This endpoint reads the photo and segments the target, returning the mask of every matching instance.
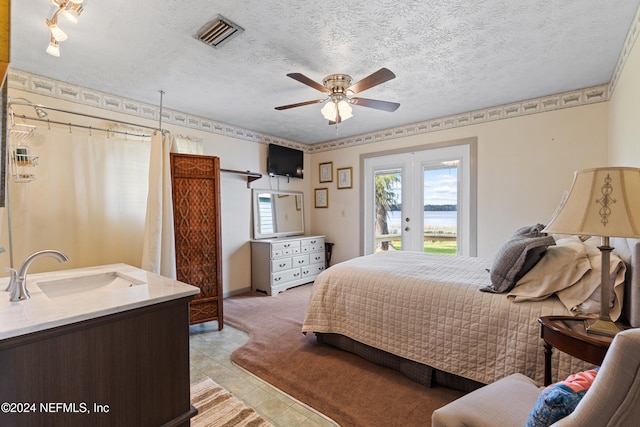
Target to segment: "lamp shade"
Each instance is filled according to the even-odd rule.
[[[547,226],[543,231],[549,233],[598,236],[640,238],[640,168],[622,167],[603,167],[577,171],[568,194]]]

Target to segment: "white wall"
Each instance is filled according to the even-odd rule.
[[[610,139],[609,157],[610,165],[615,166],[627,166],[640,167],[640,43],[636,42],[628,56],[623,70],[615,87],[609,103]]]
[[[250,241],[252,237],[251,208],[251,189],[247,187],[246,176],[229,173],[221,173],[221,184],[223,292],[225,296],[249,289],[251,285],[250,252]],[[180,134],[203,139],[204,154],[218,156],[223,169],[258,172],[263,174],[262,178],[251,183],[251,188],[266,188],[301,191],[308,190],[308,179],[300,180],[265,176],[267,145],[164,123],[162,127],[177,135]],[[60,99],[13,88],[9,88],[9,97],[23,97],[34,103],[77,112],[154,127],[158,126],[159,122],[79,104]],[[48,119],[103,128],[110,126],[108,122],[50,111]],[[6,209],[0,209],[0,220],[3,224],[0,234],[0,247],[9,248]],[[64,265],[44,259],[31,267],[32,272],[44,271],[63,268]],[[117,255],[107,262],[125,262],[139,267],[139,259],[118,259]],[[9,253],[0,254],[0,265],[9,266]],[[18,113],[33,116],[33,109],[23,107]],[[305,155],[305,170],[309,169],[309,156]],[[309,209],[306,210],[305,224],[310,221]],[[139,245],[141,256],[142,242],[132,242],[132,246]],[[46,123],[28,123],[46,127]],[[14,264],[20,265],[21,259],[14,259]],[[14,241],[21,236],[13,235]]]
[[[329,209],[312,209],[312,232],[326,234],[328,241],[335,243],[332,262],[339,262],[360,255],[361,214],[360,209],[360,154],[441,142],[470,137],[478,137],[478,215],[477,254],[482,257],[492,257],[498,248],[517,227],[538,223],[546,223],[556,208],[564,191],[569,188],[575,170],[607,164],[607,102],[600,103],[485,123],[314,154],[312,158],[312,188],[329,187]],[[335,181],[327,185],[318,183],[318,163],[333,161],[334,172],[337,168],[352,166],[354,170],[354,187],[337,191]]]
[[[360,154],[435,143],[469,137],[478,137],[478,256],[490,257],[515,228],[525,224],[547,221],[559,202],[562,192],[569,187],[574,170],[607,164],[608,102],[595,104],[518,117],[336,150],[305,155],[305,180],[264,177],[252,183],[251,188],[287,189],[305,192],[306,227],[309,233],[327,235],[328,241],[335,243],[333,261],[339,262],[359,255],[360,239]],[[225,295],[249,289],[250,284],[251,190],[246,188],[246,177],[224,173],[221,178],[222,206],[223,288]],[[163,126],[172,132],[202,138],[205,145],[205,154],[219,156],[224,169],[249,170],[265,174],[267,145],[167,124]],[[157,127],[157,122],[73,103],[68,101],[10,88],[9,96],[26,98],[36,103]],[[327,161],[333,161],[334,174],[341,167],[353,167],[353,189],[336,190],[336,182],[319,184],[318,164]],[[313,209],[313,188],[329,187],[329,209]],[[6,227],[0,236],[0,246],[6,246]],[[0,263],[8,265],[6,254],[1,254]],[[82,122],[81,118],[74,117],[75,122]]]

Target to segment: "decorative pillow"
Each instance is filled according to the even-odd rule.
[[[512,289],[518,280],[524,276],[543,256],[548,246],[554,245],[555,241],[553,237],[541,232],[544,227],[541,223],[533,226],[522,227],[515,232],[505,244],[500,248],[495,257],[490,272],[492,285],[481,289],[482,291],[498,293],[503,293]]]
[[[588,316],[599,314],[601,309],[600,300],[601,290],[600,285],[601,281],[602,259],[600,250],[596,247],[592,246],[587,242],[584,244],[591,267],[574,285],[557,292],[557,295],[561,302],[573,313],[577,315]],[[611,285],[610,294],[611,299],[609,303],[610,309],[609,315],[614,321],[618,319],[622,311],[624,292],[624,284],[626,272],[626,265],[613,251],[610,255],[610,281]]]
[[[518,302],[544,299],[557,292],[572,286],[580,280],[591,268],[591,264],[587,255],[587,249],[578,236],[568,236],[564,237],[554,236],[556,245],[548,248],[543,258],[517,282],[515,286],[508,294],[508,298],[514,302]]]
[[[525,427],[538,427],[549,426],[573,412],[582,398],[586,393],[595,379],[599,368],[590,370],[571,375],[564,381],[550,385],[542,391],[528,417]]]

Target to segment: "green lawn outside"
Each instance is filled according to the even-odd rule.
[[[441,254],[452,255],[456,255],[457,251],[457,241],[424,241],[424,252],[427,253]],[[401,240],[394,240],[390,242],[394,249],[401,250]]]

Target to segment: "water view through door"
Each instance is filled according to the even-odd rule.
[[[469,244],[472,240],[471,224],[474,211],[470,187],[470,146],[460,145],[378,156],[364,159],[365,184],[363,189],[365,212],[370,212],[364,219],[364,254],[392,250],[405,250],[454,255],[464,255],[475,254],[475,244]]]
[[[421,235],[416,238],[420,240],[421,247],[414,248],[410,250],[421,250],[425,252],[455,255],[457,251],[457,238],[458,216],[457,210],[458,188],[457,176],[459,160],[449,161],[446,165],[440,164],[422,167],[422,185],[417,187],[422,189],[422,212],[417,214],[412,221],[408,215],[403,215],[402,204],[402,169],[376,172],[376,251],[403,249],[402,232],[410,232],[412,228],[417,228]]]

